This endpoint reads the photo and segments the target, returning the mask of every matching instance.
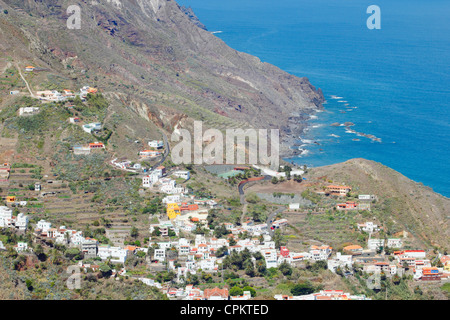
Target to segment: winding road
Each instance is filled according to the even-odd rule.
[[[274,219],[276,215],[286,210],[285,206],[280,205],[277,210],[273,211],[275,212],[270,213],[266,221],[267,226],[268,230],[270,236],[273,237],[274,232],[275,231],[271,229],[273,219]],[[245,197],[244,187],[249,181],[243,183],[238,186],[238,190],[240,195],[240,203],[244,205],[243,209],[243,213],[241,217],[241,224],[243,221],[243,219],[247,212],[248,203],[246,202]],[[272,177],[265,174],[264,179],[258,181],[267,181],[272,179]]]
[[[36,98],[36,97],[33,93],[29,84],[23,75],[20,68],[19,68],[18,64],[15,64],[16,67],[19,73],[19,74],[24,82],[25,82],[27,88],[32,98]]]
[[[166,159],[170,153],[170,147],[167,136],[164,132],[162,132],[165,148],[164,153],[160,161],[159,160],[155,166],[154,166],[155,168],[159,166],[163,163],[164,163]]]

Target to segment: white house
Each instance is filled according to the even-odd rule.
[[[98,247],[98,251],[97,255],[103,260],[111,259],[110,260],[111,262],[116,263],[125,263],[127,256],[127,250],[124,249],[119,247],[112,247],[108,245],[101,245]]]
[[[249,291],[243,291],[243,295],[241,296],[230,296],[230,300],[247,300],[251,299],[251,292]]]
[[[18,242],[17,245],[14,246],[14,249],[19,253],[29,251],[30,251],[32,250],[28,248],[28,244],[25,242]]]
[[[374,200],[376,199],[375,195],[358,195],[358,199],[360,200],[364,200],[369,201]]]
[[[380,248],[384,248],[385,246],[385,240],[383,239],[379,239],[373,238],[368,240],[368,248],[372,250],[378,250]]]
[[[83,125],[82,128],[85,132],[90,133],[92,133],[94,131],[100,131],[102,128],[102,124],[98,122],[93,122],[95,123],[91,123]]]
[[[190,172],[188,171],[177,171],[173,173],[173,175],[179,178],[185,179],[186,180],[190,178]]]
[[[327,245],[317,246],[314,245],[310,247],[310,251],[309,252],[311,255],[311,259],[315,261],[323,261],[328,259],[332,252],[332,247],[331,247]]]
[[[350,255],[342,255],[339,251],[334,259],[328,259],[327,261],[328,269],[332,271],[334,273],[336,273],[336,269],[339,267],[342,269],[346,267],[351,268],[352,264],[352,256]]]
[[[387,247],[392,248],[401,248],[403,245],[402,239],[392,238],[388,239],[387,240]]]
[[[90,154],[91,149],[88,147],[84,147],[79,145],[75,145],[74,147],[73,145],[73,151],[75,155],[85,155]]]
[[[19,108],[19,116],[24,116],[37,114],[40,110],[40,108],[38,107],[23,107]]]
[[[3,206],[0,206],[0,227],[11,227],[13,223],[13,214],[11,209],[7,207]]]
[[[362,224],[358,224],[357,226],[359,230],[361,230],[365,232],[372,233],[376,231],[379,231],[378,225],[374,224],[374,223],[369,221]]]
[[[268,249],[264,250],[261,250],[261,253],[265,259],[266,263],[266,269],[274,267],[275,269],[278,265],[277,256],[277,251],[274,249]]]
[[[15,224],[15,227],[21,231],[26,231],[26,230],[28,226],[29,221],[29,217],[23,214],[24,213],[19,213],[17,216]]]
[[[215,260],[211,259],[204,259],[200,261],[200,267],[202,270],[209,271],[213,271],[217,270],[217,268],[215,264]]]
[[[159,188],[160,191],[167,194],[180,194],[185,192],[185,188],[181,186],[177,186],[175,180],[169,179],[160,179],[161,185]]]
[[[166,256],[166,249],[155,249],[154,254],[154,259],[159,261],[160,262],[164,261]]]
[[[155,140],[151,140],[153,141],[149,141],[148,144],[151,148],[160,149],[164,147],[164,143],[163,141]]]
[[[181,195],[177,194],[178,195],[169,195],[163,198],[162,201],[164,204],[173,203],[177,203],[181,202]]]
[[[418,259],[422,259],[426,257],[426,252],[423,250],[403,250],[399,256],[397,257],[400,258],[409,258]]]
[[[158,172],[151,172],[150,174],[142,178],[142,186],[145,188],[151,188],[157,182],[158,182],[161,176]]]

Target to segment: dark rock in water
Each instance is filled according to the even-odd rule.
[[[346,122],[345,121],[344,126],[349,127],[350,126],[354,126],[355,124],[351,122]]]
[[[336,123],[333,123],[329,126],[333,126],[336,127],[340,126],[340,123],[338,122],[334,122]]]

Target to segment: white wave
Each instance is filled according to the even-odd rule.
[[[335,95],[331,95],[330,98],[333,99],[343,99],[343,97],[340,97]]]
[[[303,156],[307,155],[310,151],[306,149],[303,149],[299,148],[299,152],[300,151],[302,152],[297,156]]]
[[[319,117],[315,115],[310,115],[310,119],[316,119]]]
[[[340,138],[340,136],[335,134],[329,134],[331,135],[327,135],[329,136],[337,138]]]
[[[212,31],[211,34],[223,33],[223,31]]]
[[[309,150],[305,149],[303,149],[303,152],[302,150],[301,155],[305,155],[309,154]]]
[[[312,144],[313,142],[313,140],[311,140],[300,138],[301,142],[304,144]]]

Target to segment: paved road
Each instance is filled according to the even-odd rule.
[[[272,238],[275,231],[271,229],[273,219],[274,219],[276,215],[286,210],[287,209],[283,206],[281,207],[280,207],[275,211],[271,213],[268,217],[266,221],[267,227],[270,235]]]
[[[246,203],[245,200],[244,186],[250,182],[245,182],[238,186],[238,190],[240,195],[240,200],[241,204],[245,204]],[[265,181],[270,180],[273,178],[270,176],[264,176],[264,179],[258,181]]]
[[[159,166],[163,163],[164,163],[166,159],[170,153],[170,147],[167,136],[164,132],[162,132],[165,148],[163,156],[161,160],[154,166],[155,168]]]
[[[286,210],[285,206],[278,206],[279,208],[273,212],[269,214],[269,215],[266,221],[268,231],[271,237],[273,237],[274,231],[275,230],[271,230],[272,222],[271,222],[275,217],[278,214]],[[244,205],[242,217],[241,215],[241,224],[243,220],[243,218],[247,212],[247,208],[248,204],[245,200],[245,196],[244,187],[248,182],[244,182],[246,183],[241,184],[238,188],[240,196],[240,203]],[[270,180],[273,178],[270,176],[266,175],[263,180],[259,180],[261,181],[265,181]]]

